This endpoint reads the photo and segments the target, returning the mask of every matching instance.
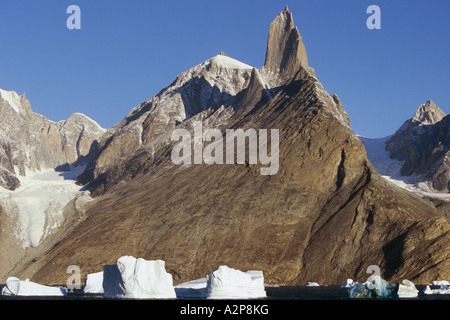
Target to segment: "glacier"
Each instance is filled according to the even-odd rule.
[[[27,171],[26,176],[18,176],[21,185],[14,191],[0,188],[0,201],[5,208],[9,215],[14,215],[17,222],[16,236],[20,243],[22,248],[33,247],[37,247],[42,241],[47,236],[58,229],[64,219],[63,214],[64,207],[73,199],[78,195],[87,201],[93,200],[88,191],[83,191],[76,183],[75,178],[84,171],[84,166],[71,167],[69,171],[60,172],[52,169],[43,169],[40,171]]]
[[[393,136],[388,136],[381,138],[369,138],[361,136],[357,136],[363,143],[366,149],[367,156],[377,172],[385,179],[399,187],[419,195],[450,200],[450,193],[440,193],[431,189],[426,182],[421,182],[421,177],[416,175],[406,176],[402,176],[400,172],[404,162],[395,159],[391,159],[389,153],[385,150],[386,142]]]

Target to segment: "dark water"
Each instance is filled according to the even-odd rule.
[[[418,297],[412,298],[372,299],[353,299],[349,297],[349,288],[344,288],[339,286],[303,287],[288,287],[284,286],[278,287],[267,287],[265,288],[267,296],[266,298],[255,299],[258,300],[317,300],[322,301],[365,300],[423,300],[450,300],[450,295],[435,294],[429,295],[424,294],[423,291],[426,286],[416,285],[416,287],[419,291]],[[0,295],[0,300],[129,300],[131,299],[110,298],[106,298],[101,294],[83,293],[82,290],[76,291],[75,292],[71,292],[64,296],[59,297],[37,296],[10,296]],[[185,297],[187,298],[181,297],[171,300],[208,300],[204,298]],[[5,285],[0,285],[0,292],[4,286]],[[430,287],[434,289],[439,287]]]
[[[125,312],[156,319],[236,319],[259,318],[280,320],[285,319],[300,319],[312,316],[322,318],[334,319],[339,316],[366,316],[371,315],[402,319],[422,315],[424,311],[429,312],[448,310],[450,295],[423,295],[424,286],[416,286],[420,292],[418,297],[414,298],[390,299],[353,299],[349,297],[349,289],[336,286],[328,287],[266,287],[267,297],[259,299],[227,300],[214,300],[202,298],[152,299],[112,299],[104,298],[102,294],[86,294],[81,291],[72,293],[61,297],[40,297],[0,296],[0,309],[5,310],[14,310],[24,317],[28,315],[33,317],[39,314],[49,314],[62,315],[59,310],[63,310],[65,315],[74,314],[82,314],[90,316],[99,315],[103,318],[115,318]]]

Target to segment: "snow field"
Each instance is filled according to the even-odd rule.
[[[416,175],[406,176],[402,176],[400,173],[404,162],[393,159],[390,158],[389,153],[385,149],[386,142],[391,136],[373,139],[359,136],[360,140],[364,143],[368,158],[376,170],[383,178],[400,187],[414,193],[424,196],[446,199],[450,199],[450,193],[441,193],[433,191],[425,182],[420,182],[420,177]]]
[[[0,188],[0,202],[5,206],[7,214],[16,216],[17,226],[17,230],[16,235],[20,243],[23,248],[32,247],[37,247],[45,237],[57,229],[63,221],[63,210],[67,203],[77,195],[83,193],[75,182],[75,178],[85,169],[81,167],[75,168],[71,167],[72,171],[60,172],[50,169],[45,169],[41,171],[28,171],[25,176],[18,176],[20,183],[20,187],[13,191]]]

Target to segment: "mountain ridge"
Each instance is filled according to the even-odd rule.
[[[0,132],[1,147],[0,152],[1,161],[4,171],[8,171],[11,176],[18,174],[24,176],[27,170],[39,170],[43,168],[54,168],[67,164],[74,164],[81,157],[87,156],[92,142],[97,139],[105,132],[95,121],[86,116],[79,113],[74,113],[66,120],[55,122],[43,116],[32,111],[30,102],[26,99],[25,94],[20,96],[15,92],[0,89],[0,118],[2,125]],[[10,185],[4,184],[3,187],[14,190],[18,185]]]

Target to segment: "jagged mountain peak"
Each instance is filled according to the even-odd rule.
[[[67,120],[63,120],[58,122],[61,126],[62,127],[70,125],[78,125],[82,126],[87,129],[91,129],[100,132],[104,132],[107,130],[102,127],[94,120],[86,115],[85,114],[76,112],[77,113],[72,113]]]
[[[295,27],[292,14],[286,5],[285,10],[279,13],[270,25],[264,68],[273,71],[271,72],[289,73],[290,75],[297,70],[300,65],[307,67],[308,65],[308,60],[306,50],[299,31],[297,27]]]
[[[415,113],[411,121],[411,122],[415,123],[419,123],[421,125],[427,125],[434,124],[438,122],[443,119],[446,115],[432,100],[428,100],[425,104],[421,104]]]
[[[245,70],[252,69],[253,67],[228,56],[223,54],[219,54],[208,60],[210,64],[225,68]]]
[[[229,97],[233,97],[247,86],[250,78],[253,67],[249,65],[230,57],[223,53],[217,55],[202,62],[179,74],[173,82],[168,86],[164,88],[155,96],[131,110],[124,119],[126,124],[135,123],[139,123],[143,120],[142,116],[148,113],[163,112],[163,113],[170,112],[176,116],[174,119],[181,122],[191,117],[201,111],[208,108],[216,109]],[[169,110],[176,105],[176,111]]]
[[[222,52],[194,66],[178,75],[170,85],[164,88],[155,96],[132,109],[120,123],[113,127],[100,143],[101,152],[79,182],[86,183],[105,173],[119,159],[126,159],[140,148],[156,150],[156,145],[160,144],[177,125],[194,118],[204,120],[211,116],[210,122],[216,125],[227,121],[229,117],[239,118],[257,106],[262,106],[277,95],[282,88],[288,86],[297,77],[312,84],[311,89],[317,99],[321,101],[321,106],[327,110],[327,116],[332,116],[347,128],[351,128],[348,116],[336,95],[329,95],[317,79],[314,71],[308,64],[305,49],[298,30],[294,25],[292,14],[286,6],[284,11],[280,12],[272,23],[269,31],[265,65],[259,69],[233,58]]]
[[[232,76],[244,74],[248,74],[249,78],[253,67],[221,53],[197,65],[178,75],[174,81],[167,87],[162,90],[155,98],[160,98],[167,93],[176,91],[190,83],[196,84],[200,78],[202,78],[210,83],[211,86],[216,86],[222,92],[227,92],[228,94],[235,95],[238,91],[243,89],[241,85],[236,86],[236,83],[230,81]]]
[[[2,89],[0,89],[0,107],[3,103],[3,105],[7,104],[11,108],[17,113],[19,114],[23,114],[29,111],[31,111],[29,102],[26,98],[25,92],[21,95],[14,91],[9,91]]]
[[[447,169],[450,167],[449,158],[450,152],[448,136],[449,121],[450,119],[431,99],[425,103],[420,105],[413,117],[405,121],[401,127],[386,142],[386,150],[392,159],[403,161],[399,174],[406,180],[423,190],[429,191],[434,193],[439,192],[448,192],[450,189],[450,171]]]
[[[25,94],[21,95],[14,91],[0,90],[0,187],[14,191],[19,185],[16,175],[26,176],[26,172],[38,171],[44,169],[55,169],[67,163],[75,163],[81,157],[85,157],[89,152],[92,142],[99,139],[106,130],[99,126],[95,121],[80,113],[74,113],[68,119],[57,122],[49,120],[44,116],[33,112],[30,102],[26,99]]]

